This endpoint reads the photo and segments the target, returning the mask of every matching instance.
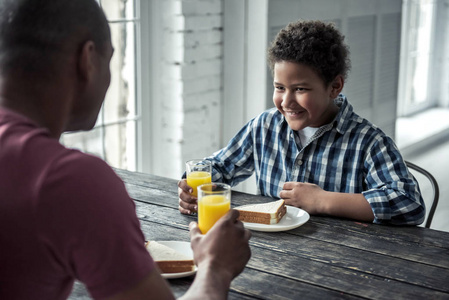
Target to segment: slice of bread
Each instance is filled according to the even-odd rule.
[[[285,201],[281,199],[281,200],[274,201],[266,203],[245,205],[236,207],[233,209],[239,210],[240,214],[239,219],[243,222],[257,223],[266,224],[277,224],[282,218],[286,214],[286,210]]]
[[[151,256],[158,266],[162,273],[174,273],[189,272],[194,270],[195,265],[193,259],[167,246],[162,244],[155,241],[148,241],[145,245]]]

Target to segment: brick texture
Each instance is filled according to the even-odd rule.
[[[184,171],[184,164],[186,160],[204,157],[219,149],[222,99],[222,72],[222,44],[223,40],[222,27],[223,19],[222,0],[165,0],[163,4],[164,10],[164,31],[162,43],[164,51],[163,55],[162,82],[163,96],[160,102],[163,111],[161,139],[162,145],[161,149],[165,149],[163,157],[167,163],[159,175],[178,179]]]

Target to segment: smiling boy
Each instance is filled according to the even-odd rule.
[[[207,159],[213,161],[213,181],[225,182],[234,186],[249,177],[255,172],[258,192],[266,196],[285,199],[286,204],[302,208],[311,214],[322,214],[378,223],[405,224],[413,225],[422,223],[425,215],[425,207],[416,181],[409,172],[402,157],[393,140],[372,124],[355,113],[345,96],[341,94],[350,67],[349,52],[343,37],[333,25],[317,21],[299,21],[290,24],[279,32],[268,51],[268,61],[273,74],[274,89],[273,100],[276,107],[266,111],[247,123],[225,147]],[[196,210],[196,199],[192,197],[184,179],[179,184],[179,210],[183,213],[190,213]]]

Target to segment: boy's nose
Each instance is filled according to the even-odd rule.
[[[284,107],[288,107],[292,102],[296,102],[295,101],[294,93],[291,92],[287,90],[284,94],[283,97],[283,105]]]

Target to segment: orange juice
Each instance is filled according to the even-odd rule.
[[[200,229],[203,234],[206,234],[215,223],[217,221],[230,210],[230,199],[223,195],[208,195],[202,197],[198,202],[198,224]]]
[[[187,175],[187,183],[193,190],[192,195],[196,197],[197,197],[197,187],[200,185],[207,183],[211,183],[211,175],[209,172],[201,171],[195,171],[188,174]]]

